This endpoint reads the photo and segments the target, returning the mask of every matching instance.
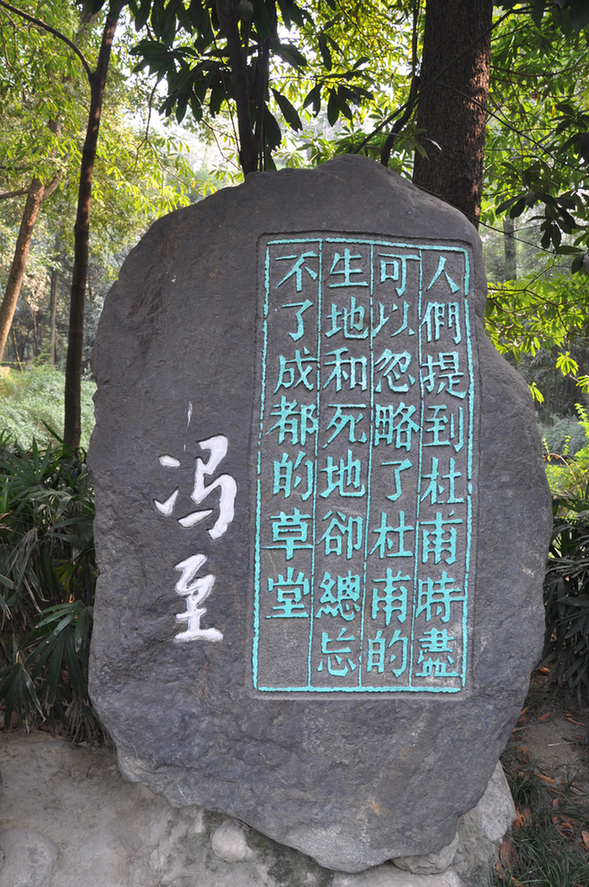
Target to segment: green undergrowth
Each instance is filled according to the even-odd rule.
[[[545,440],[546,472],[552,493],[553,509],[553,531],[544,583],[545,622],[544,663],[550,670],[550,682],[562,688],[570,698],[574,695],[578,704],[589,702],[589,418],[585,409],[577,404],[579,423],[586,435],[586,445],[570,456],[565,445],[563,454],[549,454]]]
[[[64,409],[64,389],[65,381],[63,372],[50,366],[41,365],[33,368],[26,368],[22,370],[2,368],[0,376],[0,432],[4,432],[10,442],[17,442],[22,446],[30,446],[30,442],[35,438],[39,446],[57,443],[62,434]],[[81,388],[82,429],[81,446],[87,449],[94,422],[94,414],[92,398],[97,385],[88,377],[83,377]]]
[[[0,439],[0,704],[3,710],[3,726],[29,726],[41,724],[63,731],[71,738],[101,736],[103,732],[95,717],[88,697],[87,672],[97,570],[93,540],[94,497],[85,462],[85,452],[60,445],[40,447],[35,440],[28,453],[12,443],[5,433]]]

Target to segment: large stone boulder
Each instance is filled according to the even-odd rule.
[[[479,237],[463,215],[366,158],[344,156],[313,170],[260,174],[156,222],[128,258],[104,305],[95,354],[97,423],[89,455],[97,502],[96,541],[100,568],[91,661],[91,697],[117,746],[121,770],[179,806],[197,804],[232,816],[336,870],[356,872],[389,859],[435,853],[453,842],[458,818],[481,798],[521,706],[544,633],[541,588],[552,517],[531,400],[524,382],[491,346],[482,328],[486,290]]]

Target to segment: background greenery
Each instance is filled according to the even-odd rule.
[[[58,430],[63,427],[64,393],[64,375],[56,368],[48,365],[41,364],[37,366],[28,366],[20,372],[16,371],[0,373],[0,432],[4,433],[5,440],[13,443],[17,441],[21,447],[29,447],[34,438],[40,446],[58,442],[60,438]],[[96,386],[90,375],[82,378],[82,417],[83,423],[81,446],[85,451],[88,447],[91,432],[94,425],[94,409],[92,399]]]

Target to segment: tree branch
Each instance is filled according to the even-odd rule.
[[[393,144],[395,140],[412,115],[413,111],[418,95],[418,90],[419,78],[415,75],[411,82],[410,93],[402,116],[397,119],[385,141],[381,150],[380,163],[385,166],[389,166],[388,165]]]
[[[397,120],[393,126],[381,150],[380,163],[388,167],[391,151],[395,140],[403,128],[410,118],[417,99],[419,84],[419,78],[417,74],[418,56],[418,46],[419,0],[414,0],[413,9],[412,50],[412,77],[409,95],[404,113]]]
[[[29,188],[23,188],[8,192],[0,193],[0,200],[10,199],[14,197],[21,196],[28,193]]]
[[[57,188],[60,181],[60,176],[57,172],[53,177],[49,184],[45,186],[43,196],[43,200],[47,199]]]
[[[5,0],[0,0],[0,8],[4,8],[9,11],[21,17],[35,25],[47,31],[64,42],[74,51],[81,61],[87,75],[90,85],[92,85],[92,71],[88,62],[77,46],[67,37],[64,34],[40,20],[5,2]]]

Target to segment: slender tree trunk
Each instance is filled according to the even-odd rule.
[[[231,70],[231,74],[237,110],[238,129],[240,145],[239,156],[244,175],[257,171],[260,147],[252,127],[247,65],[242,49],[239,31],[239,17],[237,0],[217,0],[216,9],[220,24],[227,40]],[[265,72],[260,70],[260,77],[265,77]]]
[[[57,266],[60,256],[61,242],[59,233],[56,233],[54,244],[54,259],[55,265],[52,271],[50,289],[50,344],[49,348],[50,356],[50,361],[53,366],[57,364],[56,341],[56,318],[58,290],[59,271]]]
[[[75,448],[79,446],[81,434],[81,378],[84,328],[84,306],[87,275],[90,210],[93,171],[96,153],[103,99],[113,39],[115,34],[120,7],[108,15],[104,28],[97,66],[91,81],[91,100],[87,130],[82,154],[76,223],[74,227],[75,243],[74,266],[72,276],[65,389],[64,441],[66,445]]]
[[[33,349],[33,357],[38,359],[40,346],[41,332],[39,322],[39,310],[35,307],[31,307],[32,331],[32,337],[33,341],[32,345]]]
[[[18,347],[14,326],[11,327],[12,336],[12,340],[15,358],[15,362],[16,362],[21,372],[23,371],[23,367],[19,356]]]
[[[517,279],[517,262],[515,232],[515,220],[508,216],[503,217],[503,223],[504,239],[503,237],[505,262],[504,269],[504,281],[511,281]]]
[[[5,292],[0,308],[0,362],[2,361],[5,348],[24,277],[33,232],[39,209],[43,200],[51,194],[58,185],[58,177],[54,178],[48,186],[44,186],[40,180],[35,177],[29,186],[12,264],[10,270]]]
[[[426,0],[423,56],[420,77],[417,124],[425,132],[422,141],[428,156],[424,158],[416,152],[413,179],[415,184],[458,208],[478,227],[482,186],[487,104],[489,80],[493,0]]]

